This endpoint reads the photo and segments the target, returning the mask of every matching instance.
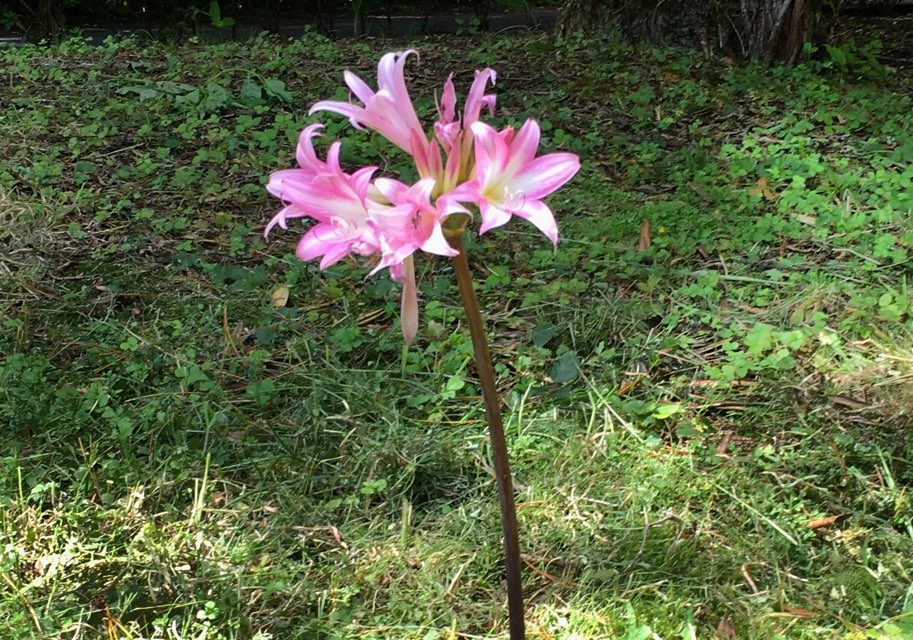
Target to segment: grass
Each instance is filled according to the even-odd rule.
[[[113,40],[96,49],[77,42],[1,51],[0,116],[0,417],[7,444],[0,456],[0,606],[9,638],[330,639],[506,638],[497,504],[469,344],[449,266],[443,259],[419,262],[423,317],[417,345],[402,349],[394,287],[351,263],[323,272],[290,256],[295,232],[264,241],[259,232],[277,205],[262,190],[267,172],[293,163],[293,144],[311,101],[338,95],[343,66],[368,72],[380,52],[406,43],[332,42],[310,35],[302,40],[178,47]],[[579,177],[552,201],[564,239],[556,253],[521,220],[469,244],[493,343],[517,485],[531,638],[895,639],[913,637],[913,446],[909,436],[913,370],[913,308],[907,287],[913,246],[913,109],[910,79],[879,64],[876,48],[848,44],[804,66],[767,69],[686,52],[517,36],[418,41],[423,62],[411,68],[415,95],[430,96],[451,68],[464,91],[474,67],[498,69],[499,123],[541,118],[545,147],[575,150],[585,162]],[[406,160],[332,117],[328,137],[344,136],[344,163],[378,162],[385,172],[411,174]]]

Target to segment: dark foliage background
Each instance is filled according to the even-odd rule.
[[[292,18],[321,24],[334,19],[358,20],[367,14],[388,15],[407,13],[414,15],[428,15],[452,12],[475,14],[479,28],[484,30],[489,14],[500,9],[527,9],[533,4],[526,0],[257,0],[249,2],[237,0],[76,0],[6,0],[0,3],[0,29],[54,34],[71,26],[92,23],[138,25],[151,29],[188,28],[213,25],[230,28],[236,20],[261,23],[267,28],[280,21]],[[560,0],[539,0],[534,5],[561,5]]]

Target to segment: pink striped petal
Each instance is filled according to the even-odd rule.
[[[445,82],[440,102],[437,106],[440,121],[445,124],[451,123],[455,120],[456,114],[456,96],[455,87],[452,79],[454,75],[451,73]]]
[[[453,143],[450,147],[448,153],[444,169],[444,182],[443,189],[448,190],[457,184],[459,177],[463,155],[462,146],[459,140],[455,138]]]
[[[328,111],[347,116],[354,121],[365,109],[350,102],[332,101],[317,101],[309,110],[308,115],[312,115],[320,111]]]
[[[330,248],[320,261],[319,266],[320,270],[325,270],[344,259],[349,252],[349,246],[345,244],[340,244]]]
[[[393,204],[399,204],[403,203],[407,200],[409,193],[409,187],[403,183],[397,180],[389,178],[379,178],[374,181],[374,185],[380,192],[385,197]]]
[[[354,172],[351,177],[353,189],[360,199],[363,200],[367,197],[367,193],[370,185],[371,179],[379,167],[369,166],[360,169]]]
[[[436,207],[440,214],[442,219],[457,213],[471,215],[470,211],[460,204],[460,201],[454,198],[452,192],[438,198],[436,202]]]
[[[524,167],[514,182],[515,187],[519,189],[527,198],[538,200],[555,191],[569,181],[578,171],[580,167],[580,159],[573,153],[552,153],[535,159]]]
[[[421,180],[408,189],[408,199],[417,204],[426,205],[430,205],[430,198],[436,183],[435,178],[432,177]]]
[[[319,131],[323,128],[323,124],[312,124],[305,128],[300,134],[296,152],[296,158],[299,165],[302,169],[316,171],[320,170],[323,164],[317,157],[313,145],[313,137],[319,135]]]
[[[341,143],[340,141],[334,141],[327,150],[326,168],[333,173],[341,173],[342,171],[340,163]]]
[[[452,248],[447,241],[439,224],[435,224],[430,235],[421,246],[422,250],[428,253],[450,257],[457,255],[459,252]]]
[[[494,70],[487,68],[480,71],[476,71],[474,80],[468,93],[464,107],[463,121],[464,127],[468,127],[478,120],[482,107],[485,106],[492,110],[494,106],[494,101],[485,99],[484,92],[489,81],[493,86],[496,82],[496,74]]]
[[[344,81],[351,91],[361,102],[366,104],[374,94],[374,91],[363,81],[355,74],[345,69],[344,74]]]
[[[309,261],[323,255],[327,250],[335,245],[335,236],[333,227],[328,223],[319,223],[313,227],[305,234],[301,238],[296,248],[296,256],[303,261]]]
[[[313,178],[313,173],[300,169],[285,169],[271,172],[266,188],[269,193],[276,197],[284,199],[285,193],[289,187],[300,186],[306,183]]]
[[[490,115],[494,115],[496,104],[496,95],[490,94],[482,97],[480,101],[482,108],[487,109]]]
[[[505,173],[511,174],[516,173],[519,169],[533,161],[537,151],[540,139],[540,132],[538,123],[534,120],[528,119],[515,135],[510,143],[509,150],[510,160],[507,167],[505,167]]]
[[[450,199],[456,202],[479,203],[481,199],[480,192],[480,186],[477,180],[472,180],[460,184],[446,195]]]
[[[526,219],[539,229],[544,235],[552,241],[553,245],[557,245],[558,239],[558,228],[554,217],[549,207],[539,200],[528,200],[519,208],[511,211],[511,213],[519,217]]]
[[[403,288],[401,302],[401,327],[404,338],[407,343],[411,343],[417,334],[419,317],[417,291],[415,277],[413,260],[411,256],[403,262],[402,277],[402,282]]]
[[[495,129],[482,122],[474,122],[471,127],[475,142],[476,176],[481,186],[488,184],[496,176],[501,173],[508,160],[508,148],[504,141]]]
[[[273,216],[267,225],[264,231],[264,237],[267,237],[271,230],[277,225],[283,229],[287,229],[287,220],[290,218],[295,218],[306,217],[307,213],[297,208],[293,204],[282,208],[278,213]]]
[[[492,229],[503,225],[510,221],[511,216],[510,213],[498,207],[482,201],[480,208],[480,214],[482,221],[479,233],[482,234]]]

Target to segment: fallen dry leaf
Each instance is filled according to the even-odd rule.
[[[714,640],[731,640],[737,638],[737,633],[734,626],[729,618],[727,617],[720,620],[714,635]]]
[[[841,517],[841,515],[833,515],[809,520],[805,523],[805,527],[809,529],[815,530],[827,527],[837,522]]]
[[[756,186],[749,189],[749,193],[752,195],[762,195],[766,200],[771,201],[776,200],[776,194],[772,189],[768,187],[768,182],[766,178],[762,177],[756,181]]]
[[[732,438],[733,432],[732,430],[726,430],[720,442],[717,447],[716,452],[716,456],[727,456],[726,451]]]
[[[638,251],[646,251],[652,244],[650,228],[650,224],[648,220],[644,220],[641,226],[637,247]]]
[[[289,298],[289,287],[282,285],[273,290],[271,296],[271,300],[274,307],[279,308],[285,307]]]
[[[636,377],[622,384],[618,390],[617,395],[622,396],[626,395],[632,391],[639,383],[642,377]]]
[[[869,404],[863,401],[847,396],[833,396],[829,399],[834,403],[851,409],[858,410],[869,408]]]

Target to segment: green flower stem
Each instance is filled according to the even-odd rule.
[[[521,575],[518,526],[506,441],[500,411],[500,403],[489,350],[479,306],[473,287],[472,278],[461,234],[449,236],[448,242],[460,253],[452,259],[455,273],[472,340],[476,365],[485,403],[494,466],[499,495],[507,580],[510,640],[525,640],[524,608]]]

